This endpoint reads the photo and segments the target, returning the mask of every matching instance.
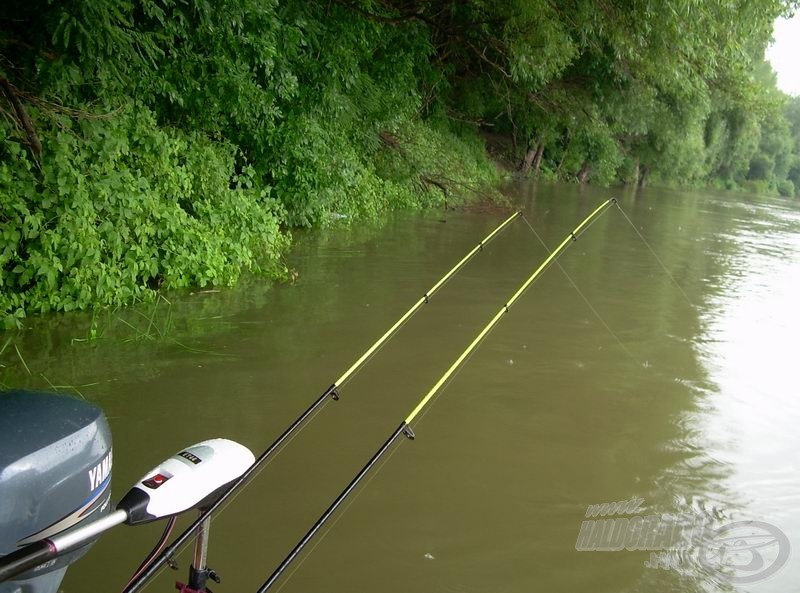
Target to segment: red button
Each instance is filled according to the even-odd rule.
[[[169,477],[159,473],[146,480],[141,483],[148,488],[152,489],[156,489],[159,487],[169,479]]]

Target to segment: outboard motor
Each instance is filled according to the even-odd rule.
[[[110,510],[112,445],[110,430],[102,410],[93,404],[69,396],[37,392],[11,391],[0,393],[0,556],[5,556],[26,545],[74,529],[83,524],[95,521]],[[84,554],[94,540],[90,540],[86,545],[50,560],[0,585],[0,593],[56,593],[68,566]]]

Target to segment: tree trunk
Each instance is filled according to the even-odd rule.
[[[580,170],[577,175],[577,179],[580,184],[585,184],[588,179],[590,171],[590,167],[588,161],[584,161],[582,165]]]
[[[646,186],[647,178],[649,171],[645,165],[640,165],[637,183],[637,188],[643,188]]]
[[[641,168],[640,159],[637,158],[635,164],[632,181],[634,186],[638,186],[639,181],[641,172]]]
[[[543,157],[544,145],[542,142],[539,142],[534,159],[532,165],[532,170],[534,177],[537,177],[538,175]]]
[[[570,148],[571,147],[572,139],[571,135],[568,134],[567,143],[558,166],[556,170],[556,177],[560,174]]]
[[[529,148],[525,155],[522,163],[520,167],[520,171],[523,175],[527,176],[530,172],[535,155],[535,149]]]

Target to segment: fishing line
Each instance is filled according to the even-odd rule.
[[[342,387],[347,384],[360,373],[369,361],[383,349],[388,344],[389,340],[387,340],[379,345],[374,351],[370,353],[368,357],[364,359],[362,363],[340,383],[337,382],[337,387]],[[402,323],[396,326],[394,333],[398,332],[401,329],[416,315],[416,310],[409,318],[402,321]]]
[[[425,416],[433,407],[441,395],[458,375],[467,365],[466,364],[474,355],[477,351],[477,347],[495,330],[493,325],[480,339],[475,349],[471,350],[452,374],[442,385],[440,391],[430,400],[429,405],[422,410],[414,425],[416,428],[420,425]],[[537,282],[542,275],[538,275],[525,289],[526,291]],[[566,248],[552,261],[561,267],[558,263],[558,257],[566,251]],[[551,263],[542,269],[542,273],[550,268]],[[596,221],[593,221],[585,227],[584,232]],[[522,214],[521,219],[528,222]],[[552,255],[548,248],[548,254]]]
[[[522,215],[521,211],[517,211],[482,240],[442,277],[402,316],[371,346],[334,382],[333,387],[337,388],[343,386],[376,352],[382,348],[385,344],[407,321],[411,319],[422,306],[428,303],[430,298],[439,290],[476,254],[482,251],[489,242],[511,222]]]
[[[416,415],[425,407],[428,402],[459,367],[461,364],[494,327],[503,315],[509,312],[510,308],[549,267],[555,259],[561,255],[593,223],[597,216],[606,210],[611,203],[616,203],[616,198],[609,198],[594,210],[574,229],[561,242],[519,288],[495,315],[461,355],[457,359],[405,420],[405,424],[410,424]]]
[[[615,340],[621,348],[634,363],[637,366],[642,366],[642,362],[638,361],[588,299],[557,259],[555,263],[572,286],[598,320]],[[536,231],[527,219],[523,214],[522,219],[531,231],[548,253],[550,252],[549,248],[540,235]]]
[[[430,400],[430,405],[424,408],[420,413],[414,425],[415,428],[419,427],[427,414],[431,410],[442,394],[460,373],[475,353],[475,349],[467,355],[462,364],[442,386],[442,388],[440,392]],[[493,327],[484,337],[488,336],[493,331]],[[482,344],[483,339],[481,341]]]
[[[642,234],[618,203],[616,205],[620,212],[637,234],[656,260],[664,272],[681,293],[686,301],[692,308],[696,308],[684,290],[667,268],[661,259],[650,245]],[[760,387],[750,382],[749,378],[745,377],[737,372],[728,370],[727,372],[735,376],[740,383],[744,383],[751,389],[764,395],[770,395]],[[721,390],[718,381],[713,381],[718,390],[721,394]]]
[[[618,203],[616,205],[624,217],[651,253],[664,272],[678,289],[686,301],[692,308],[696,308],[682,287],[667,268],[661,259],[642,234]],[[753,384],[749,377],[747,377],[735,370],[727,369],[725,372],[734,377],[739,383],[756,392],[769,397],[773,393],[765,391],[760,385]],[[707,369],[708,375],[708,380],[714,385],[710,389],[719,394],[723,394],[723,390],[719,380],[714,378],[714,373]],[[693,386],[692,389],[699,389]]]
[[[368,487],[374,479],[386,465],[400,448],[404,442],[402,439],[399,444],[390,451],[385,459],[383,459],[366,481],[361,488],[358,489],[350,500],[346,502],[332,522],[308,551],[298,562],[296,566],[288,573],[283,582],[276,588],[276,593],[280,592],[300,568],[304,562],[308,559],[327,536],[334,528],[339,521],[358,498]]]
[[[656,252],[650,245],[643,235],[621,207],[617,200],[615,203],[618,209],[654,257],[664,272],[681,293],[688,304],[694,309],[694,305],[682,287],[668,269]]]
[[[152,550],[140,565],[131,577],[125,587],[129,586],[151,563],[161,552],[166,545],[173,529],[177,521],[177,515],[176,515],[169,518],[161,536]]]

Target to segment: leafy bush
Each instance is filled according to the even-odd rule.
[[[252,178],[252,168],[246,165],[236,172],[236,148],[224,142],[212,142],[203,136],[158,126],[150,110],[127,106],[112,118],[73,120],[61,116],[42,132],[49,138],[39,171],[27,157],[20,146],[4,138],[0,168],[0,210],[3,224],[0,238],[0,313],[4,313],[7,328],[25,315],[25,311],[73,310],[95,305],[115,305],[150,296],[156,288],[233,284],[244,270],[264,270],[274,275],[281,273],[280,252],[289,242],[279,228],[276,204],[267,187],[259,187]]]
[[[795,186],[791,179],[785,179],[778,182],[777,189],[780,194],[785,197],[795,197],[797,191]]]
[[[746,180],[741,183],[742,188],[746,191],[753,194],[764,196],[774,195],[774,188],[771,187],[768,181],[764,180]]]
[[[9,84],[0,129],[0,319],[5,327],[17,326],[27,313],[117,305],[152,297],[160,287],[231,285],[244,271],[259,271],[276,278],[284,273],[280,252],[289,244],[285,228],[373,218],[390,208],[414,208],[443,203],[444,197],[432,180],[455,194],[467,194],[495,179],[476,133],[422,120],[421,82],[441,81],[430,64],[431,44],[428,30],[415,24],[397,28],[362,18],[344,6],[268,0],[225,0],[212,4],[113,0],[103,3],[12,0],[14,19],[0,18],[0,81]],[[43,150],[35,150],[8,91],[23,103]]]

